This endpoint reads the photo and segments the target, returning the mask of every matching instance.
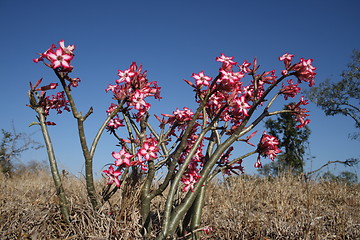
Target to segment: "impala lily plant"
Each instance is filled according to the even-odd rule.
[[[259,72],[259,66],[256,57],[251,63],[246,60],[240,65],[231,57],[222,54],[215,59],[220,65],[217,76],[210,77],[203,71],[190,75],[194,80],[185,80],[195,93],[197,108],[193,110],[186,107],[154,116],[158,121],[157,127],[149,123],[151,105],[148,98],[161,99],[159,87],[157,81],[149,81],[143,68],[134,62],[126,69],[117,71],[118,79],[106,87],[106,92],[111,93],[114,100],[106,111],[106,116],[91,144],[88,144],[84,129],[84,122],[92,113],[92,107],[84,116],[77,109],[70,91],[79,85],[80,79],[70,77],[74,69],[71,63],[74,57],[75,45],[65,46],[61,40],[58,47],[53,45],[33,61],[37,63],[42,62],[53,70],[59,81],[40,87],[42,79],[34,85],[30,84],[29,97],[29,106],[37,112],[37,117],[43,131],[55,184],[60,200],[64,218],[70,223],[70,215],[64,190],[58,172],[53,148],[46,126],[55,124],[47,120],[52,109],[59,113],[70,110],[77,121],[79,137],[85,161],[86,171],[86,188],[93,207],[97,209],[116,193],[118,189],[125,188],[130,183],[141,191],[138,203],[140,211],[144,237],[154,234],[161,240],[174,235],[199,237],[201,227],[201,213],[207,184],[219,173],[226,175],[244,173],[243,161],[251,155],[258,154],[254,164],[256,168],[262,167],[262,158],[268,158],[273,161],[281,150],[278,148],[279,142],[275,137],[263,132],[257,145],[251,141],[258,132],[253,130],[264,118],[284,112],[291,112],[299,123],[297,127],[301,128],[310,122],[308,112],[304,107],[307,103],[302,96],[296,104],[290,104],[287,110],[270,111],[274,102],[282,94],[285,100],[297,97],[300,91],[299,85],[304,82],[314,86],[315,69],[312,65],[312,59],[301,58],[299,62],[293,63],[294,54],[286,53],[278,58],[285,64],[278,77],[275,70]],[[94,186],[92,163],[97,144],[105,128],[113,135],[120,148],[110,153],[114,160],[103,172],[108,181],[100,195]],[[151,205],[154,198],[161,195],[164,200],[164,209],[161,209],[161,229],[153,234],[151,213],[156,210]],[[239,149],[242,141],[254,147],[254,150],[239,156],[233,151],[235,147]],[[47,92],[55,90],[60,82],[62,90],[54,95],[46,96]],[[119,129],[125,129],[126,134],[120,134]]]

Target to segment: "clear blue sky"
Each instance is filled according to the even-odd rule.
[[[216,76],[219,65],[214,59],[222,53],[235,57],[237,61],[251,60],[256,56],[264,71],[274,69],[281,70],[283,65],[276,59],[285,52],[294,53],[297,60],[301,57],[314,59],[314,64],[317,68],[317,83],[329,78],[337,80],[349,61],[353,49],[360,49],[360,2],[355,0],[329,1],[202,1],[112,1],[20,1],[0,0],[1,47],[0,64],[2,91],[0,98],[1,117],[0,128],[10,129],[12,120],[18,132],[35,133],[34,138],[42,141],[41,134],[36,127],[28,128],[28,124],[36,119],[35,112],[26,106],[29,84],[44,76],[44,82],[52,82],[56,80],[51,70],[40,64],[33,63],[32,59],[37,57],[36,53],[45,51],[50,45],[64,39],[66,44],[76,44],[76,56],[72,63],[75,67],[71,76],[80,77],[82,81],[74,93],[81,111],[86,112],[90,106],[94,106],[94,113],[86,123],[88,136],[93,137],[111,101],[111,96],[103,90],[117,79],[117,69],[127,69],[133,60],[145,66],[150,80],[157,81],[162,88],[162,101],[154,103],[150,113],[171,113],[176,107],[181,108],[185,106],[194,107],[192,90],[184,83],[183,79],[191,80],[191,74],[204,70],[208,75]],[[307,163],[307,170],[315,169],[330,160],[344,160],[351,157],[360,157],[359,142],[348,139],[348,135],[354,131],[354,124],[350,119],[341,116],[326,117],[321,110],[311,103],[308,108],[311,112],[311,135],[309,152],[314,159]],[[76,123],[69,112],[58,116],[53,113],[49,120],[55,121],[58,125],[50,129],[60,167],[77,173],[83,170],[83,161],[76,133]],[[112,161],[111,152],[117,150],[115,140],[105,134],[99,145],[95,158],[95,169],[98,175],[103,165]],[[24,162],[31,160],[46,160],[46,150],[24,153],[22,157]],[[246,173],[254,173],[255,156],[245,161]],[[338,166],[329,170],[342,171],[342,167]]]

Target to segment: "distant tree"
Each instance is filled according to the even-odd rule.
[[[355,184],[358,182],[358,178],[356,174],[352,172],[346,171],[341,172],[338,176],[335,175],[329,171],[328,171],[323,174],[322,179],[326,181],[337,182],[338,182],[346,184]]]
[[[37,174],[41,172],[50,173],[49,168],[46,162],[45,161],[29,160],[31,161],[22,162],[15,165],[15,169],[14,174],[22,175],[27,174]]]
[[[8,175],[12,173],[15,169],[14,160],[20,157],[23,152],[29,149],[38,149],[42,147],[42,145],[32,139],[31,136],[25,133],[18,133],[13,126],[12,132],[2,129],[1,132],[2,136],[0,144],[0,171]]]
[[[296,122],[292,113],[285,112],[278,115],[277,120],[269,119],[265,122],[265,126],[268,130],[269,134],[276,137],[279,141],[279,145],[278,146],[283,152],[277,156],[277,161],[272,162],[268,164],[265,164],[263,168],[259,169],[260,174],[276,176],[283,172],[290,172],[295,175],[303,173],[304,167],[304,156],[308,139],[311,132],[309,128],[306,126],[302,128],[296,127],[297,122]],[[284,106],[284,110],[289,110],[288,105]]]
[[[347,116],[353,119],[355,123],[355,126],[358,130],[360,127],[360,51],[354,49],[352,57],[352,61],[348,65],[348,69],[342,72],[341,76],[341,80],[337,82],[332,82],[328,79],[320,83],[319,86],[311,88],[307,93],[310,100],[317,104],[320,108],[324,110],[325,114],[331,116],[335,115],[340,114]],[[358,132],[351,136],[355,139],[360,139],[360,133]]]

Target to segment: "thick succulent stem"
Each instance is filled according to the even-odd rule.
[[[47,128],[46,121],[43,108],[40,107],[35,110],[37,111],[43,136],[45,143],[47,151],[50,167],[56,190],[56,193],[59,199],[60,203],[60,208],[62,215],[64,219],[67,223],[70,223],[70,214],[68,206],[68,204],[65,193],[62,183],[61,178],[59,173],[55,156],[53,147],[49,133]]]

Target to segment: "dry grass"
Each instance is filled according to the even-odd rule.
[[[246,177],[229,180],[225,186],[210,187],[203,222],[211,226],[215,226],[216,231],[212,235],[216,239],[360,239],[360,202],[359,185],[347,186],[341,184],[324,182],[320,183],[314,182],[307,182],[291,177],[280,177],[273,179],[257,179]]]
[[[209,235],[204,235],[203,239],[354,239],[360,239],[360,185],[347,186],[342,184],[322,182],[305,182],[292,177],[283,177],[272,179],[261,179],[246,177],[241,177],[219,184],[215,183],[209,186],[207,199],[204,209],[202,226],[210,226],[215,230]],[[139,222],[139,214],[135,199],[138,193],[132,192],[126,195],[119,192],[98,213],[92,210],[87,200],[83,182],[73,177],[64,177],[64,185],[69,197],[69,203],[72,213],[72,225],[66,225],[61,219],[52,180],[45,172],[38,172],[7,179],[0,175],[0,239],[141,239]],[[154,205],[161,206],[158,201]]]

